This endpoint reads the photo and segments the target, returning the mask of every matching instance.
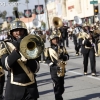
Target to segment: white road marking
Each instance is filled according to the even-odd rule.
[[[75,74],[79,75],[83,75],[83,73],[81,73],[73,71],[66,70],[66,72],[74,73]],[[100,78],[89,75],[85,76],[91,78],[98,80],[100,80]],[[41,64],[46,65],[48,66],[49,65],[45,63],[41,63]]]
[[[83,74],[78,72],[72,71],[65,70],[68,72],[73,73],[79,75],[83,75]],[[93,76],[87,75],[86,77],[92,78],[98,80],[100,80],[100,78]]]

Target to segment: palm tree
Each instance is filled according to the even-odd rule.
[[[28,6],[29,0],[26,0],[25,2],[27,5],[27,9],[28,11]]]
[[[9,2],[18,2],[20,0],[9,0]]]
[[[32,13],[35,14],[35,9],[33,9]]]
[[[20,0],[9,0],[9,2],[18,2]],[[17,8],[18,11],[18,5],[16,6]]]
[[[12,12],[14,16],[15,14],[16,9],[18,12],[18,7],[13,7],[13,12]]]
[[[28,4],[29,2],[29,0],[27,0],[24,2]]]
[[[24,15],[24,13],[23,12],[19,12],[19,17],[25,16]]]
[[[2,19],[5,20],[7,13],[7,11],[5,9],[2,13]]]

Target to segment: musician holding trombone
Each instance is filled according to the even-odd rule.
[[[18,19],[17,19],[10,24],[11,30],[10,28],[11,41],[7,42],[2,42],[0,53],[1,58],[1,62],[3,66],[3,67],[7,72],[8,70],[7,81],[5,93],[5,100],[36,100],[40,97],[39,96],[37,85],[35,72],[36,74],[39,70],[39,63],[38,58],[36,59],[29,59],[25,58],[23,54],[20,51],[20,44],[24,37],[28,36],[27,28],[26,27],[24,23]]]

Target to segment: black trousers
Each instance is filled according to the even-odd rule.
[[[0,100],[3,100],[3,91],[5,80],[5,75],[4,75],[0,77]]]
[[[55,100],[63,100],[62,94],[64,93],[64,77],[54,77],[52,78],[53,82],[53,87],[55,96]]]
[[[95,53],[91,50],[87,53],[83,53],[83,62],[84,68],[84,72],[87,72],[88,68],[88,58],[90,58],[90,63],[91,69],[91,73],[96,73],[96,66]]]
[[[61,39],[59,39],[59,44],[60,46],[64,46],[64,41],[61,37]]]
[[[96,53],[98,53],[98,41],[99,40],[95,39],[95,43],[96,49]]]
[[[37,100],[37,98],[32,98],[32,97],[28,91],[27,92],[27,88],[25,92],[25,93],[22,99],[20,100]]]
[[[79,50],[81,46],[78,40],[77,41],[77,37],[74,33],[73,36],[73,40],[75,48],[76,54],[79,53]]]

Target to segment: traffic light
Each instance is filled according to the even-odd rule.
[[[99,11],[98,10],[98,6],[94,6],[94,15],[98,15]]]

